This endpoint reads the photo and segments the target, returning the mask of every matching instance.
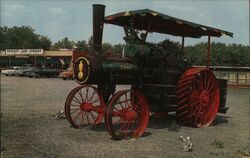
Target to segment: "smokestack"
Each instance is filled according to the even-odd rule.
[[[94,53],[100,55],[101,57],[102,53],[102,41],[103,31],[103,27],[105,11],[105,5],[98,4],[94,4],[93,7],[93,41],[94,49]]]

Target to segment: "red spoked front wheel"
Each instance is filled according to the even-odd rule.
[[[112,97],[108,106],[107,112],[106,115],[106,124],[107,128],[113,139],[118,140],[122,139],[135,138],[140,137],[144,132],[147,126],[149,118],[149,108],[147,103],[143,95],[139,91],[135,90],[125,90],[117,92],[113,97]]]
[[[220,92],[217,80],[213,73],[208,69],[195,68],[191,68],[185,72],[180,78],[177,85],[177,91],[178,103],[180,106],[177,111],[177,116],[180,123],[188,126],[203,127],[208,127],[214,120],[218,111],[219,105],[220,96]]]
[[[97,88],[89,85],[82,85],[84,86],[79,86],[73,89],[69,94],[66,100],[65,105],[65,114],[68,121],[73,127],[78,128],[87,125],[95,125],[101,123],[104,117],[105,108],[105,104],[102,95],[98,92]]]

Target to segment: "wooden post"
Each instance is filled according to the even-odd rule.
[[[210,34],[208,37],[207,53],[207,68],[209,68],[210,64]]]
[[[36,62],[36,56],[34,56],[34,64],[35,68],[37,63]]]
[[[11,56],[9,56],[9,61],[8,59],[9,63],[9,68],[11,65]]]
[[[43,67],[45,68],[46,67],[45,64],[45,58],[47,57],[43,56],[44,57],[43,62]]]

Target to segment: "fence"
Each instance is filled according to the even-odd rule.
[[[209,68],[214,72],[215,76],[219,79],[226,79],[228,81],[228,85],[230,86],[239,87],[246,87],[250,88],[250,67],[237,67],[219,66],[213,66]]]

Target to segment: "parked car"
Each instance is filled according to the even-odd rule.
[[[11,76],[18,75],[18,71],[22,68],[18,66],[14,66],[12,67],[8,68],[10,69],[3,70],[1,71],[3,75],[4,74],[6,76]]]
[[[46,68],[34,68],[30,69],[31,70],[25,72],[25,76],[31,77],[35,77],[38,78],[43,76],[44,77],[57,77],[60,72],[60,71],[56,69]]]
[[[17,75],[22,76],[27,76],[25,74],[26,72],[31,70],[35,68],[30,64],[25,64],[17,71]]]
[[[32,67],[34,66],[32,64],[25,64],[20,67],[27,67],[25,68]]]
[[[29,68],[25,68],[22,72],[22,76],[28,76],[28,74],[36,69],[35,67],[27,67]]]
[[[58,77],[63,79],[64,80],[69,79],[73,79],[73,74],[74,76],[73,70],[70,68],[69,68],[65,70],[61,72],[60,72]]]

